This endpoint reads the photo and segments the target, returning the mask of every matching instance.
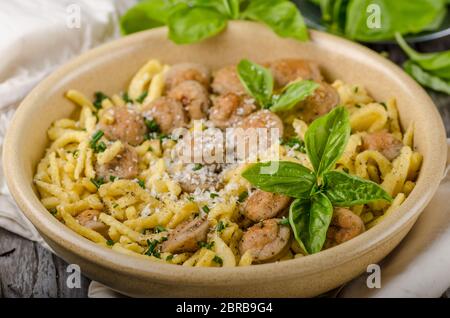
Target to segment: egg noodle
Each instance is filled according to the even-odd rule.
[[[81,108],[77,119],[64,118],[55,121],[48,130],[50,145],[37,167],[34,181],[43,205],[59,220],[72,230],[93,242],[121,253],[154,261],[187,266],[244,266],[253,264],[253,257],[250,251],[240,254],[239,244],[247,225],[242,221],[241,211],[245,197],[254,191],[248,181],[241,176],[241,172],[247,167],[247,163],[232,165],[223,171],[222,188],[216,191],[202,190],[186,193],[168,170],[169,159],[177,141],[170,138],[148,138],[138,145],[130,146],[119,140],[111,141],[101,135],[96,142],[103,142],[105,149],[97,152],[92,144],[100,122],[107,123],[113,121],[108,110],[118,107],[126,106],[137,110],[163,96],[165,91],[164,78],[170,67],[152,59],[141,68],[132,79],[128,88],[128,98],[116,95],[102,99],[100,108],[77,90],[69,90],[65,96]],[[376,182],[394,199],[391,205],[381,202],[351,207],[351,211],[362,219],[366,229],[370,229],[396,210],[414,188],[422,160],[422,155],[414,150],[413,137],[414,125],[410,124],[403,133],[400,123],[395,98],[383,103],[374,101],[362,86],[350,85],[338,80],[331,84],[339,96],[341,104],[349,110],[352,133],[344,153],[337,163],[336,169]],[[196,251],[173,253],[159,251],[156,246],[164,241],[173,230],[198,216],[207,218],[209,229],[208,238]],[[97,166],[113,162],[126,147],[132,147],[137,155],[138,173],[134,179],[118,178],[98,179]],[[368,134],[386,130],[402,143],[399,154],[391,160],[380,151],[362,148],[363,138]],[[311,167],[308,156],[297,148],[281,144],[279,148],[279,160],[298,162],[307,167]],[[293,112],[282,116],[286,130],[291,130],[293,135],[302,141],[308,124]],[[106,231],[102,232],[81,222],[77,217],[85,210],[99,211],[90,221],[104,224]],[[284,254],[276,259],[281,261],[305,256],[295,240],[291,240],[290,246]],[[172,169],[186,169],[181,166]]]

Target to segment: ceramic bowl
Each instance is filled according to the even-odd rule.
[[[325,33],[311,31],[311,41],[306,43],[280,38],[265,26],[248,22],[231,22],[224,33],[199,44],[178,46],[168,40],[166,28],[156,29],[123,38],[90,51],[69,62],[39,84],[20,105],[8,130],[4,145],[3,160],[8,186],[19,207],[57,254],[68,262],[78,264],[85,275],[127,295],[136,296],[215,297],[219,296],[234,297],[285,297],[314,296],[337,287],[364,272],[369,264],[377,263],[395,247],[408,232],[435,192],[443,174],[446,158],[446,142],[443,124],[434,104],[424,90],[398,67],[380,55],[362,46]],[[155,263],[141,258],[124,255],[97,245],[73,232],[48,213],[39,200],[32,181],[36,166],[48,144],[46,131],[54,120],[74,115],[77,107],[62,96],[70,88],[76,89],[89,96],[99,90],[110,94],[125,90],[133,74],[150,58],[157,58],[168,64],[187,61],[202,63],[213,69],[238,62],[242,57],[258,61],[267,61],[286,57],[307,58],[318,62],[328,80],[341,79],[346,82],[364,85],[376,100],[386,100],[391,97],[396,97],[403,127],[415,121],[415,146],[424,156],[423,165],[416,187],[401,206],[378,225],[352,240],[338,246],[307,257],[275,263],[233,268],[195,268]]]

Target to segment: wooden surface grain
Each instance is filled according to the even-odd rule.
[[[66,283],[69,274],[66,272],[67,268],[67,263],[55,255],[53,255],[38,244],[22,238],[3,229],[0,229],[0,297],[86,297],[89,284],[89,279],[83,277],[81,283],[81,288],[69,288]],[[450,136],[450,96],[431,91],[427,91],[433,99],[441,114],[447,130],[447,136]],[[385,54],[396,63],[400,64],[405,60],[405,56],[397,46],[393,45],[371,45],[370,47]],[[446,38],[421,44],[416,47],[422,51],[433,51],[450,49],[450,36]],[[442,296],[445,297],[450,297],[450,289]]]

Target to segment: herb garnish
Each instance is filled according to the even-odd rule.
[[[177,44],[185,44],[197,42],[216,35],[225,29],[229,20],[236,20],[236,19],[257,21],[265,24],[280,36],[293,38],[302,41],[308,40],[308,32],[303,19],[296,5],[290,1],[282,0],[255,0],[249,1],[229,0],[146,0],[140,2],[129,10],[121,17],[120,22],[122,33],[127,34],[165,25],[169,27],[169,38]]]
[[[94,99],[95,97],[93,104],[94,106],[97,110],[102,108],[102,104],[103,100],[110,98],[105,94],[102,92],[99,91],[94,93]]]
[[[95,185],[97,189],[103,184],[104,184],[104,178],[102,177],[98,177],[100,178],[91,178],[90,181]]]
[[[274,80],[270,70],[248,60],[244,59],[238,64],[237,69],[240,81],[246,90],[258,103],[263,108],[268,109],[274,112],[282,111],[286,111],[293,108],[301,101],[312,95],[319,85],[313,81],[309,80],[304,80],[292,82],[283,88],[280,94],[274,94]]]
[[[220,265],[223,265],[223,259],[220,257],[216,255],[215,255],[213,259],[214,262]]]
[[[109,238],[106,242],[107,245],[109,246],[113,246],[114,245],[114,241],[110,239]]]
[[[246,191],[244,191],[240,193],[238,197],[238,200],[236,200],[240,203],[244,202],[247,198],[248,196],[248,192]]]
[[[102,141],[100,141],[100,140],[104,134],[105,133],[101,130],[98,130],[92,137],[90,141],[90,146],[94,151],[95,153],[99,153],[105,151],[106,149],[106,144]]]
[[[145,181],[144,180],[140,180],[140,178],[137,182],[139,186],[143,189],[145,189]]]
[[[150,120],[146,118],[144,120],[145,124],[150,132],[154,132],[158,133],[160,132],[160,128],[156,121],[153,119]]]
[[[162,232],[167,231],[166,228],[165,228],[162,226],[159,225],[155,227],[155,233],[159,233]]]
[[[214,241],[212,241],[208,243],[209,242],[204,242],[200,241],[199,243],[198,241],[198,246],[202,248],[205,248],[211,250],[214,245]]]
[[[296,137],[292,137],[288,139],[284,141],[284,139],[281,144],[289,147],[293,149],[302,153],[306,153],[306,149],[305,146],[304,141],[303,141]]]
[[[223,232],[223,230],[227,227],[227,223],[226,225],[221,219],[217,224],[216,227],[216,231],[219,233]]]
[[[210,212],[210,208],[206,205],[205,204],[202,208],[202,209],[205,213],[209,213]]]
[[[309,127],[305,135],[305,144],[306,150],[313,167],[313,171],[298,163],[283,161],[278,162],[278,169],[271,174],[261,173],[261,168],[269,169],[273,163],[269,162],[254,164],[245,170],[241,175],[256,187],[265,191],[282,194],[295,198],[290,207],[289,216],[289,222],[294,233],[295,238],[306,253],[317,253],[322,249],[331,220],[333,212],[333,206],[343,206],[348,207],[383,200],[392,202],[391,196],[376,183],[342,172],[333,170],[337,161],[345,150],[351,131],[348,111],[343,107],[337,107],[326,115],[315,120]]]
[[[148,95],[148,91],[146,91],[142,93],[136,100],[136,102],[140,103],[141,105],[142,103]]]
[[[193,171],[197,171],[203,168],[203,165],[199,163],[196,163],[192,169]]]

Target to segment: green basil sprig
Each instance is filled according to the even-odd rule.
[[[270,166],[274,165],[274,162],[256,163],[245,170],[241,175],[254,186],[264,191],[282,194],[295,198],[290,207],[289,216],[289,223],[294,233],[295,238],[306,253],[317,253],[322,249],[333,214],[333,206],[344,206],[348,207],[382,200],[392,202],[392,197],[376,183],[342,172],[333,170],[337,161],[345,150],[351,131],[348,111],[343,107],[337,107],[328,114],[317,119],[311,124],[306,133],[305,138],[306,151],[313,166],[314,172],[300,164],[291,162],[277,162],[279,169],[270,174],[263,173]]]
[[[312,95],[319,85],[313,81],[307,80],[298,81],[290,83],[284,88],[279,95],[275,95],[273,91],[274,81],[273,77],[269,69],[245,59],[240,61],[237,67],[238,76],[242,84],[246,90],[259,104],[263,108],[269,109],[274,112],[290,110],[301,101]]]
[[[410,59],[403,64],[404,70],[423,86],[445,93],[450,94],[450,50],[433,53],[419,53],[409,46],[399,32],[395,34],[397,42]]]
[[[396,31],[402,34],[412,34],[424,31],[430,31],[435,30],[440,27],[447,13],[446,0],[339,0],[309,0],[320,6],[322,13],[322,19],[331,32],[343,35],[354,40],[369,42],[393,39]],[[367,23],[379,14],[380,19],[380,23],[379,27],[374,27]],[[379,12],[374,10],[378,8]]]
[[[261,22],[269,26],[279,35],[283,37],[290,37],[304,42],[309,39],[306,26],[300,13],[294,4],[286,0],[254,0],[250,1],[232,0],[145,0],[130,9],[121,17],[120,22],[122,33],[127,34],[165,25],[169,26],[169,38],[177,44],[195,43],[216,35],[225,29],[229,20],[246,19]]]

